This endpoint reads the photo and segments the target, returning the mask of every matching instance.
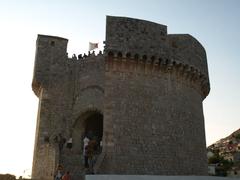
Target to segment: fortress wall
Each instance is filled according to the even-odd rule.
[[[33,164],[33,177],[41,177],[44,172],[44,178],[53,177],[51,173],[56,171],[55,170],[59,160],[59,155],[58,144],[54,143],[54,139],[60,132],[64,138],[69,139],[72,135],[74,128],[74,123],[80,120],[81,122],[81,115],[86,111],[95,109],[103,113],[103,95],[104,91],[103,87],[104,83],[104,59],[103,55],[90,57],[80,61],[66,59],[57,64],[57,62],[49,66],[48,86],[41,86],[42,92],[42,96],[39,96],[41,105],[39,108],[39,112],[38,119],[39,125],[36,132],[35,149]],[[71,172],[78,172],[83,166],[81,159],[82,157],[82,152],[75,152],[78,154],[72,154],[70,157],[64,153],[68,153],[65,146],[64,147],[61,160],[64,162],[65,168],[69,168]],[[48,143],[44,142],[44,136],[48,136],[50,140],[49,148],[46,148]],[[79,134],[80,139],[73,139],[75,145],[76,145],[75,141],[82,141],[83,130]],[[82,150],[81,146],[79,150]]]
[[[202,98],[200,93],[189,84],[182,77],[176,78],[177,72],[164,72],[160,69],[157,74],[150,74],[146,73],[146,69],[143,71],[134,72],[124,67],[129,67],[129,65],[124,66],[130,60],[122,61],[121,68],[113,69],[120,66],[117,60],[110,60],[106,62],[109,64],[106,74],[106,78],[105,97],[107,105],[105,109],[105,114],[110,114],[110,117],[105,117],[105,123],[113,125],[109,129],[107,141],[112,143],[106,148],[110,149],[107,153],[101,172],[101,173],[110,172],[117,174],[169,174],[173,175],[188,174],[202,175],[206,174],[205,141],[202,106],[201,104]],[[110,165],[106,166],[105,163]]]
[[[73,73],[75,78],[73,84],[74,88],[73,103],[73,120],[74,122],[79,115],[88,109],[96,109],[99,111],[103,112],[103,108],[102,103],[103,105],[104,83],[104,59],[103,55],[97,55],[99,56],[89,57],[83,60],[80,60],[76,66],[74,63]]]
[[[54,129],[55,131],[54,120],[52,114],[50,110],[52,106],[51,102],[49,101],[49,97],[43,88],[41,88],[41,92],[39,96],[39,106],[37,120],[37,125],[35,138],[34,157],[33,162],[32,177],[34,178],[38,178],[51,179],[54,174],[56,162],[57,160],[57,153],[54,145],[52,143],[51,145],[45,140],[47,139],[51,140],[54,138],[52,132]],[[47,166],[48,168],[45,167]]]
[[[67,125],[66,123],[62,128],[69,133],[67,138],[72,137],[73,139],[73,147],[70,156],[69,154],[69,150],[65,148],[62,154],[62,160],[65,168],[69,170],[73,174],[74,178],[78,179],[83,176],[84,170],[82,144],[83,137],[85,132],[85,120],[89,116],[91,112],[96,111],[103,113],[104,81],[104,58],[102,54],[97,56],[91,56],[84,59],[78,60],[67,59],[68,67],[68,76],[71,81],[65,80],[63,87],[67,87],[71,89],[71,91],[67,90],[65,92],[67,98],[57,97],[62,101],[71,107],[68,115],[63,108],[64,115],[68,118],[66,118]]]

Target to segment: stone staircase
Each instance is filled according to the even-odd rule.
[[[69,170],[72,178],[71,180],[83,180],[85,179],[85,175],[92,174],[98,174],[99,170],[100,167],[105,157],[105,153],[103,152],[96,157],[96,161],[94,165],[93,170],[85,169],[84,166],[84,160],[82,155],[76,155],[76,153],[73,157],[72,154],[68,153],[65,153],[65,154],[61,156],[61,161],[65,163],[62,164],[65,164],[64,167],[65,170]]]
[[[97,158],[97,160],[93,168],[94,174],[98,174],[99,170],[100,167],[103,162],[104,158],[105,158],[106,154],[107,153],[103,152],[100,154],[99,155]]]

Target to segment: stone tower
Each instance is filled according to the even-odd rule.
[[[93,167],[94,172],[98,174],[143,174],[166,175],[207,175],[206,151],[203,110],[202,102],[210,91],[206,54],[201,44],[193,36],[186,34],[167,34],[167,27],[162,25],[147,21],[123,17],[117,17],[107,16],[105,45],[104,52],[97,55],[90,53],[88,55],[69,58],[66,53],[68,39],[52,36],[38,35],[37,41],[34,73],[32,86],[35,93],[39,98],[39,109],[38,113],[33,164],[32,177],[36,179],[53,179],[54,173],[58,164],[62,165],[65,170],[69,170],[75,179],[84,176],[83,137],[89,132],[96,137],[98,143],[102,142],[102,146],[96,157],[96,161]],[[72,139],[72,149],[67,148],[65,141]]]

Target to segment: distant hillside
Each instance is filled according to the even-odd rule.
[[[208,154],[207,154],[209,167],[210,169],[210,167],[214,169],[213,171],[209,172],[212,175],[223,176],[236,177],[240,177],[240,128],[232,133],[228,136],[219,140],[211,145],[207,147]]]
[[[228,136],[219,140],[211,145],[207,147],[209,148],[207,149],[211,149],[214,150],[218,149],[221,150],[219,151],[226,149],[224,150],[228,150],[228,149],[233,151],[237,151],[238,149],[238,145],[240,145],[240,127],[239,129],[235,131]],[[222,149],[219,149],[220,147]]]
[[[228,139],[237,138],[237,136],[240,140],[240,128],[234,132],[230,135],[223,139]]]
[[[0,174],[0,180],[16,180],[16,177],[14,175],[8,174]]]
[[[19,179],[16,179],[16,176],[11,174],[0,174],[0,180],[30,180],[32,179],[28,179],[22,178],[20,175]]]

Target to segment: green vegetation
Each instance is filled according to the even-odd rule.
[[[218,155],[220,154],[214,154],[214,156],[210,158],[209,157],[208,163],[211,164],[217,164],[216,171],[216,176],[225,176],[227,175],[227,171],[230,170],[233,165],[233,162],[228,160],[226,160],[221,156]]]
[[[238,134],[234,137],[238,140],[240,140],[240,134]]]

